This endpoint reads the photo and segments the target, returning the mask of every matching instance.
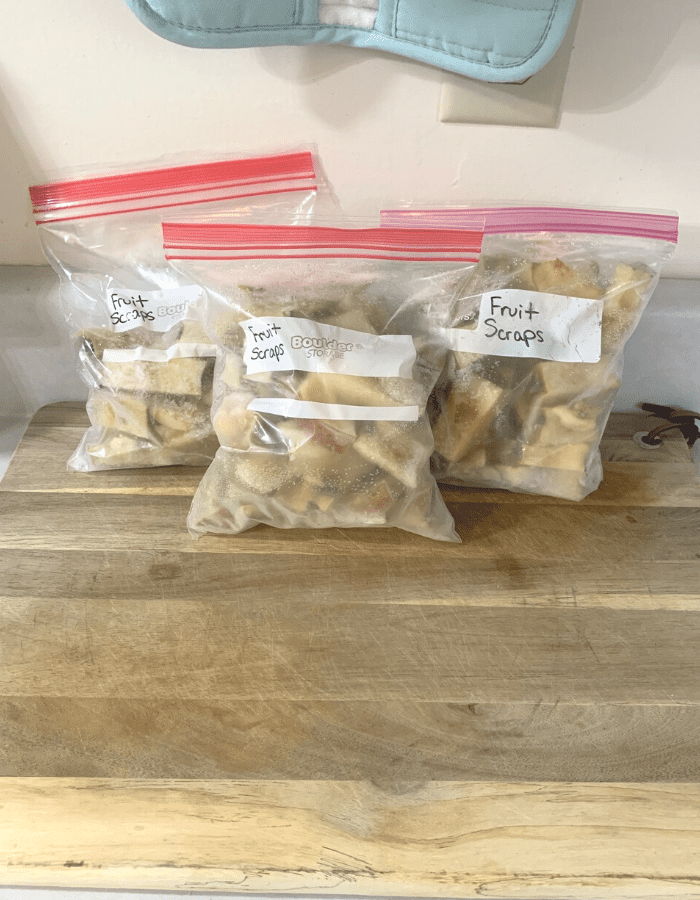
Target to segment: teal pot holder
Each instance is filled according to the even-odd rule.
[[[234,48],[275,45],[338,44],[381,50],[418,60],[468,77],[494,82],[521,82],[542,68],[556,52],[566,32],[577,0],[126,0],[130,7],[147,27],[170,41],[198,48]]]

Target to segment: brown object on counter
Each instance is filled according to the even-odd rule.
[[[444,488],[463,544],[439,543],[396,529],[279,530],[262,526],[235,536],[188,537],[184,520],[202,470],[185,467],[80,474],[65,471],[65,463],[87,421],[80,405],[61,403],[38,412],[0,485],[0,734],[0,884],[59,887],[462,897],[700,897],[700,486],[685,441],[672,431],[655,451],[637,445],[631,435],[652,429],[658,420],[636,415],[613,415],[601,446],[606,477],[601,488],[579,503],[501,491]]]

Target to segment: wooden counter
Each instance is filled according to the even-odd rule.
[[[201,469],[164,469],[79,475],[64,470],[87,419],[77,403],[45,407],[33,420],[0,489],[0,884],[17,885],[498,898],[700,897],[700,485],[683,440],[671,434],[657,451],[643,450],[630,436],[656,422],[639,416],[613,416],[604,443],[605,485],[581,504],[491,491],[446,489],[463,544],[442,544],[395,530],[276,531],[262,526],[235,537],[189,538],[183,524]]]

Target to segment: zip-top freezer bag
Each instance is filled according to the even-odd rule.
[[[165,255],[185,274],[207,288],[202,306],[204,327],[219,350],[214,379],[213,424],[221,445],[194,498],[187,524],[192,533],[239,533],[261,522],[281,528],[394,526],[439,540],[459,541],[430,469],[433,440],[425,405],[445,362],[444,331],[455,293],[477,259],[482,233],[459,231],[175,224],[164,222]]]
[[[677,240],[678,220],[675,215],[584,209],[511,207],[486,209],[394,210],[382,213],[383,224],[430,227],[468,227],[474,222],[484,222],[485,237],[479,264],[454,307],[448,340],[452,351],[430,404],[436,449],[432,467],[439,482],[494,488],[580,500],[600,485],[603,476],[598,446],[620,384],[624,345],[635,328],[657,282],[662,264],[672,256]]]
[[[211,425],[210,406],[215,350],[194,317],[193,308],[203,291],[170,267],[163,254],[161,221],[165,213],[206,217],[265,215],[284,222],[306,221],[317,196],[317,176],[311,151],[294,152],[156,168],[60,181],[32,187],[30,193],[44,250],[61,281],[61,310],[76,347],[79,373],[89,388],[87,410],[91,424],[67,466],[78,471],[173,465],[208,465],[218,444]]]

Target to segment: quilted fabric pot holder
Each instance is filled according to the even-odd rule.
[[[563,40],[577,0],[246,0],[126,0],[143,23],[160,36],[177,43],[197,48],[233,48],[276,45],[339,44],[381,50],[418,60],[461,75],[492,82],[519,82],[531,76],[549,61]]]

